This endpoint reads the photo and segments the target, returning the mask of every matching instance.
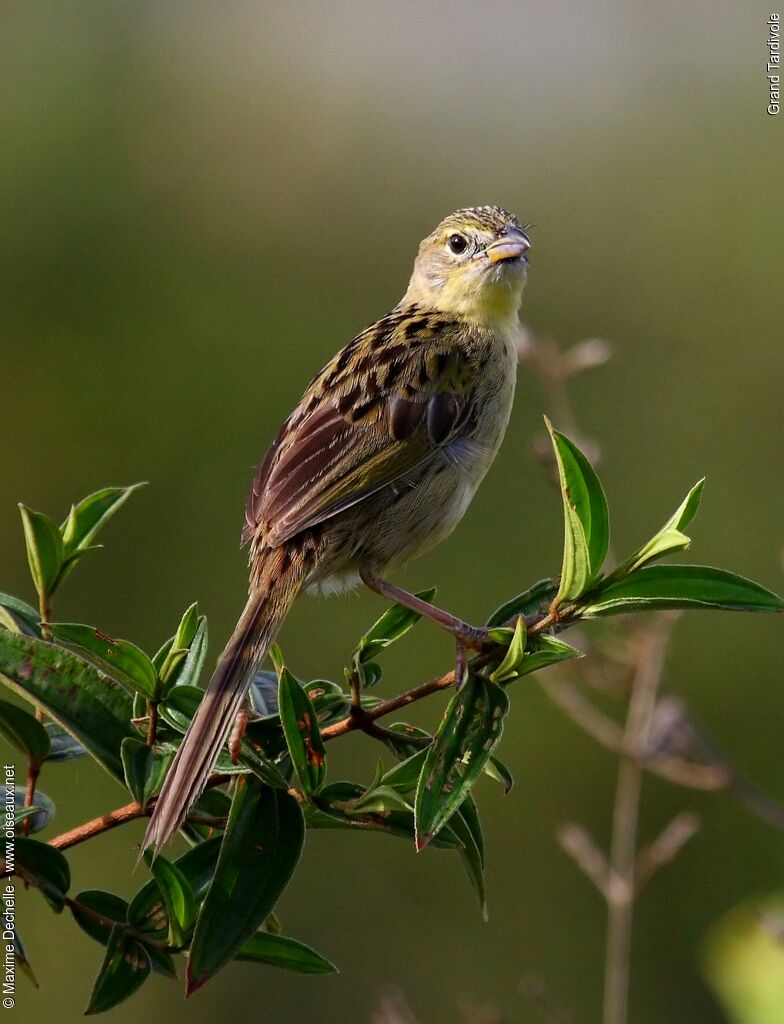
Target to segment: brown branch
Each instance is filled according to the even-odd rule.
[[[569,822],[561,826],[557,833],[557,838],[563,850],[568,854],[604,897],[608,899],[608,867],[607,860],[590,835],[582,826],[576,823]]]
[[[646,753],[627,749],[624,744],[624,730],[610,718],[597,709],[578,689],[565,679],[553,673],[539,680],[540,685],[548,697],[564,714],[601,745],[615,754],[636,759],[650,772],[682,787],[708,791],[716,791],[727,787],[733,781],[730,772],[720,765],[696,764],[663,752]]]
[[[635,753],[637,757],[623,757],[619,766],[614,807],[607,896],[608,924],[605,957],[604,1024],[626,1024],[628,1017],[628,995],[631,940],[636,883],[637,838],[641,790],[644,768],[638,757],[647,750],[649,737],[673,616],[662,614],[643,640],[629,702],[624,733],[624,748]]]
[[[42,766],[42,762],[36,758],[30,757],[28,761],[28,769],[24,800],[23,807],[32,807],[34,804],[35,792],[38,779]],[[22,835],[28,836],[31,828],[33,815],[24,818],[22,825]]]
[[[654,841],[640,851],[636,858],[635,873],[635,895],[639,894],[659,870],[673,860],[688,841],[696,834],[700,827],[699,818],[693,812],[685,811],[673,818]]]
[[[50,840],[49,845],[57,849],[63,850],[76,845],[125,823],[144,816],[148,812],[135,801],[133,801],[106,814],[93,819],[78,826]]]
[[[134,801],[82,824],[50,840],[49,845],[60,850],[69,848],[126,823],[151,814],[158,797],[156,796],[150,799],[144,809],[138,802]],[[234,776],[215,774],[209,778],[205,788],[211,788],[229,781]]]

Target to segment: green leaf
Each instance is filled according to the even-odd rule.
[[[14,843],[14,854],[13,861],[6,853],[6,870],[22,872],[25,878],[38,888],[56,912],[62,911],[65,897],[70,886],[70,870],[67,860],[61,852],[45,843],[22,837],[16,837]]]
[[[254,934],[273,909],[298,863],[304,839],[304,821],[298,803],[287,793],[264,786],[253,777],[243,777],[237,780],[232,806],[214,877],[199,914],[189,956],[186,991],[190,995],[231,960]]]
[[[174,685],[195,685],[198,681],[206,655],[207,641],[206,617],[198,615],[198,606],[194,603],[185,612],[174,636],[161,649],[153,660],[154,664],[164,688],[164,692]]]
[[[499,759],[492,755],[484,767],[484,773],[494,780],[500,783],[504,788],[505,795],[509,793],[514,785],[514,777],[506,765]]]
[[[103,945],[108,943],[114,923],[126,923],[127,902],[118,896],[101,890],[86,890],[78,894],[69,904],[69,908],[75,921],[86,934]]]
[[[32,818],[28,827],[30,833],[37,833],[47,826],[55,816],[56,811],[54,803],[40,788],[36,787],[33,806],[25,807],[26,787],[19,786],[14,788],[14,827],[18,829],[27,818]]]
[[[142,650],[129,641],[111,638],[93,626],[74,623],[54,623],[50,626],[52,637],[57,641],[77,647],[93,656],[90,660],[104,671],[125,682],[135,691],[150,699],[156,698],[157,675],[152,662]]]
[[[144,809],[152,796],[160,790],[167,771],[173,759],[174,751],[160,753],[139,739],[132,737],[127,737],[121,743],[121,758],[123,765],[126,785],[134,798]]]
[[[0,625],[6,628],[12,628],[16,632],[22,632],[28,635],[40,637],[40,613],[27,603],[8,594],[0,593],[0,611],[4,612],[7,617],[10,613],[10,622],[7,618],[0,618]]]
[[[712,567],[693,565],[651,565],[638,570],[632,575],[597,589],[588,596],[579,613],[585,618],[655,609],[705,608],[765,612],[784,611],[784,600],[773,592],[737,574]]]
[[[394,738],[390,736],[385,737],[385,745],[399,758],[407,758],[418,752],[432,740],[432,736],[426,731],[409,723],[397,722],[388,727],[390,733],[396,734]]]
[[[280,672],[278,698],[279,712],[293,766],[303,792],[307,795],[317,792],[326,777],[326,750],[321,736],[315,711],[309,697],[303,688],[284,666]]]
[[[427,748],[423,748],[411,756],[394,766],[380,777],[379,784],[404,794],[415,790],[427,755]]]
[[[204,691],[197,687],[188,685],[181,685],[170,689],[165,698],[159,707],[160,712],[165,721],[178,731],[184,734],[204,695]]]
[[[509,703],[505,692],[500,686],[471,672],[468,678],[451,699],[423,765],[417,789],[415,809],[416,817],[416,846],[419,851],[430,842],[464,800],[500,739]]]
[[[76,898],[69,902],[69,908],[75,920],[85,933],[105,947],[110,939],[114,924],[127,925],[128,902],[113,894],[98,890],[88,890],[78,894]],[[153,970],[167,977],[176,978],[176,970],[171,956],[164,950],[153,945],[149,945],[140,941],[150,958]]]
[[[85,1014],[90,1015],[104,1012],[117,1005],[136,992],[150,974],[151,963],[148,952],[140,942],[130,936],[121,924],[117,924],[112,928],[103,963],[97,976]]]
[[[384,613],[361,638],[354,653],[354,660],[362,665],[371,661],[383,650],[407,633],[421,618],[420,614],[400,604],[395,604],[388,608]],[[417,597],[430,603],[436,592],[435,587],[416,593]]]
[[[55,590],[63,563],[63,545],[60,533],[55,523],[45,514],[35,512],[20,503],[19,507],[23,524],[29,567],[38,594],[43,598],[50,596]]]
[[[172,863],[186,881],[197,903],[205,896],[213,877],[222,842],[222,836],[216,836],[199,843]],[[127,912],[127,919],[142,931],[166,934],[170,927],[168,914],[158,882],[153,877],[135,895]]]
[[[63,762],[87,756],[87,750],[76,739],[54,722],[46,722],[45,726],[50,742],[50,751],[46,758],[47,763]]]
[[[525,675],[557,662],[576,659],[584,657],[583,652],[552,636],[541,635],[536,638],[535,645],[531,650],[527,652],[520,665],[518,672],[519,677]]]
[[[684,532],[694,518],[698,510],[704,483],[704,478],[694,485],[678,509],[654,536],[641,548],[626,560],[608,577],[608,581],[613,581],[631,574],[646,564],[665,555],[687,548],[691,542]]]
[[[34,761],[40,762],[46,758],[50,751],[50,742],[49,737],[44,727],[33,715],[21,708],[4,700],[0,700],[0,734],[18,750]]]
[[[61,527],[65,557],[71,556],[76,551],[86,549],[94,537],[134,491],[146,485],[143,482],[126,487],[110,487],[104,488],[84,498],[76,505],[72,507],[68,517]]]
[[[599,577],[609,544],[609,518],[607,502],[600,482],[588,459],[571,440],[554,430],[549,420],[545,418],[556,455],[563,502],[565,527],[563,563],[559,589],[555,602],[578,598]]]
[[[162,897],[168,923],[168,945],[178,947],[183,945],[193,925],[196,914],[196,901],[190,885],[186,877],[179,867],[162,856],[153,857],[148,851],[145,858]],[[131,923],[138,923],[133,916],[137,908],[133,906],[129,909],[128,918]]]
[[[371,788],[357,800],[352,809],[352,814],[382,813],[393,811],[411,812],[413,808],[408,800],[397,790],[390,787],[377,785]]]
[[[305,974],[321,974],[336,973],[337,967],[306,945],[294,939],[278,934],[273,934],[267,931],[259,931],[242,946],[236,957],[237,960],[260,962]]]
[[[327,829],[350,830],[358,832],[380,832],[410,840],[415,839],[415,824],[413,812],[399,810],[387,811],[381,814],[373,812],[353,813],[352,801],[360,799],[363,794],[363,787],[348,781],[326,785],[314,804],[304,804],[303,809],[308,829]],[[438,848],[459,849],[461,844],[447,824],[431,841],[431,845]]]
[[[0,630],[0,673],[9,687],[25,698],[32,699],[73,736],[121,782],[124,777],[120,754],[121,741],[127,736],[137,736],[130,723],[132,713],[132,699],[120,684],[75,654],[57,646],[32,638]]]
[[[558,582],[548,578],[537,582],[520,594],[506,602],[496,609],[487,621],[487,626],[491,628],[503,626],[520,615],[525,616],[543,614],[550,605],[558,592]]]
[[[461,843],[460,852],[461,858],[469,878],[477,894],[483,919],[488,920],[484,871],[484,854],[482,830],[474,802],[469,794],[459,809],[450,818],[449,827]]]
[[[498,666],[490,675],[490,679],[496,683],[502,683],[516,678],[519,674],[519,670],[525,655],[525,649],[527,636],[524,618],[519,616],[515,626],[513,635],[503,658]]]

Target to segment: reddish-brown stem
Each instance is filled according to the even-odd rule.
[[[155,744],[159,717],[158,702],[150,700],[148,703],[148,709],[149,715],[146,742],[147,746],[151,747]]]
[[[455,681],[454,669],[433,678],[406,692],[384,701],[369,709],[362,709],[354,705],[347,717],[322,729],[322,739],[329,740],[353,731],[362,731],[378,739],[399,739],[404,738],[375,724],[381,718],[419,701],[432,694],[453,686]],[[58,849],[66,849],[126,823],[149,814],[154,806],[154,797],[144,809],[135,801],[79,826],[50,840],[50,845]],[[566,622],[570,616],[550,610],[539,622],[529,627],[528,633],[536,635],[550,628],[557,622]],[[476,655],[472,663],[477,667],[481,667],[494,657],[493,651]],[[213,775],[207,786],[219,785],[227,780],[227,776]],[[151,725],[148,729],[148,744],[152,735],[153,705],[150,705]]]
[[[41,768],[41,761],[31,757],[28,763],[28,771],[24,801],[24,807],[32,807],[34,803],[35,791]],[[32,823],[32,815],[24,819],[22,826],[22,834],[28,837]]]

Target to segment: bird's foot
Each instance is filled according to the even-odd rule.
[[[246,699],[236,717],[230,736],[228,745],[231,761],[235,765],[239,762],[242,742],[248,723],[250,715],[250,705],[248,700]]]

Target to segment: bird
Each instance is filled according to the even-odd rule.
[[[360,581],[380,595],[420,612],[453,634],[458,650],[458,681],[462,675],[465,647],[481,648],[486,633],[388,581],[385,577],[450,534],[462,517],[500,447],[512,411],[521,329],[519,315],[531,244],[526,225],[499,205],[462,208],[446,217],[421,241],[408,287],[399,304],[356,336],[315,376],[269,448],[256,473],[246,505],[242,542],[249,545],[249,597],[163,783],[140,848],[157,852],[179,828],[203,790],[220,751],[231,736],[233,757],[238,754],[236,723],[247,719],[247,694],[260,665],[300,590],[331,593],[354,589]]]

